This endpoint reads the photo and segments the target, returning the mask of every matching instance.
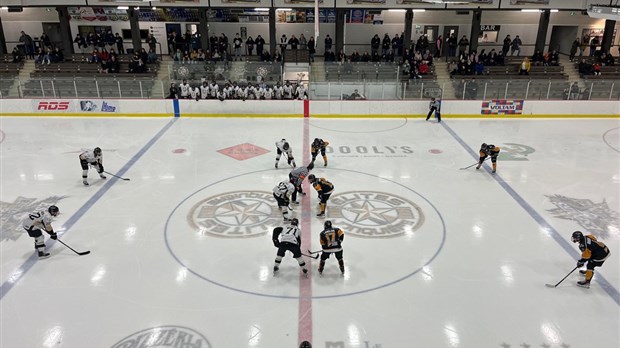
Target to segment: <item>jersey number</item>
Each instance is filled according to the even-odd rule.
[[[337,236],[336,232],[327,232],[329,233],[325,233],[324,235],[327,241],[329,246],[337,246],[336,240],[336,236]]]
[[[29,214],[29,218],[32,220],[33,220],[37,219],[41,217],[41,214],[39,213],[35,213],[37,214]]]

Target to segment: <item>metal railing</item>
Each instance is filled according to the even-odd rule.
[[[201,82],[204,78],[209,81],[215,80],[220,82],[225,81],[235,81],[242,84],[250,82],[254,83],[262,81],[275,84],[276,82],[281,81],[283,72],[281,63],[275,62],[253,62],[249,61],[232,63],[227,61],[215,61],[213,62],[202,62],[182,64],[173,64],[169,65],[169,79],[173,81],[180,81],[184,79],[191,83]]]
[[[70,78],[65,79],[59,78],[53,79],[38,79],[25,82],[17,80],[18,98],[133,98],[140,99],[165,98],[164,81],[151,79],[116,79]]]

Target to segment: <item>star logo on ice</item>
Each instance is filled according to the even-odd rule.
[[[195,204],[191,209],[187,217],[188,222],[192,228],[201,233],[223,237],[252,237],[262,235],[270,231],[272,227],[281,223],[281,213],[273,207],[274,200],[271,192],[255,191],[234,191],[207,198]]]
[[[351,234],[363,237],[392,237],[417,230],[424,223],[424,215],[420,207],[407,199],[387,193],[370,191],[362,191],[358,192],[348,192],[336,194],[330,199],[329,210],[330,218],[339,218],[338,225]]]
[[[256,157],[264,154],[270,151],[260,147],[249,143],[245,143],[222,149],[216,151],[218,152],[235,159],[241,161]]]
[[[609,208],[604,198],[601,203],[595,203],[588,199],[584,199],[572,198],[560,195],[551,195],[547,196],[551,203],[555,205],[557,208],[547,210],[553,215],[558,218],[575,221],[586,231],[595,235],[599,238],[605,239],[609,238],[612,233],[618,237],[620,233],[618,225],[619,213]]]
[[[45,210],[51,205],[55,204],[66,196],[51,196],[42,200],[38,200],[34,198],[27,198],[18,196],[13,203],[3,202],[0,201],[0,241],[11,240],[17,240],[20,236],[24,235],[24,230],[22,226],[22,222],[25,216],[30,213],[37,210]]]

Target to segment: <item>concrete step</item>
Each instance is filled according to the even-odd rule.
[[[19,98],[21,97],[19,88],[20,84],[23,85],[29,81],[31,72],[35,71],[35,65],[34,60],[26,60],[15,81],[10,89],[9,88],[8,96],[12,98]]]

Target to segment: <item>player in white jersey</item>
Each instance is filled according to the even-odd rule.
[[[283,87],[281,86],[279,82],[274,87],[274,91],[275,99],[282,99],[284,91],[283,92]]]
[[[298,100],[303,100],[306,96],[306,90],[303,84],[299,84],[296,89],[295,93],[296,95]]]
[[[283,87],[283,98],[286,99],[292,99],[293,97],[293,86],[289,84],[291,83],[288,81],[286,81],[286,83]]]
[[[89,165],[93,166],[97,171],[101,179],[106,179],[107,177],[103,174],[104,170],[102,158],[102,151],[99,147],[95,147],[93,151],[88,150],[83,152],[79,155],[80,163],[82,168],[82,172],[83,184],[87,186],[89,185],[87,180]]]
[[[269,87],[267,86],[264,91],[264,99],[269,100],[271,100],[273,97],[273,90]]]
[[[200,89],[200,94],[202,99],[207,99],[209,95],[209,89],[208,82],[206,81],[204,81],[201,86]]]
[[[282,140],[275,143],[277,150],[277,152],[275,164],[275,168],[278,168],[278,164],[281,156],[284,153],[287,158],[287,163],[295,168],[296,166],[290,145],[285,139],[282,139]]]
[[[282,214],[285,222],[289,220],[289,209],[290,197],[295,191],[295,186],[288,181],[283,181],[273,188],[273,196],[276,200],[278,205],[278,209]]]
[[[285,255],[286,251],[290,251],[295,259],[296,259],[304,274],[308,273],[305,262],[302,256],[301,249],[301,241],[300,230],[298,226],[298,219],[292,218],[290,226],[277,227],[273,230],[272,239],[274,246],[278,248],[277,254],[273,270],[275,275],[278,272],[282,259]]]
[[[49,257],[50,255],[46,250],[45,243],[45,239],[42,233],[42,230],[49,234],[51,239],[57,240],[57,235],[51,226],[52,218],[57,216],[59,212],[59,208],[53,204],[46,210],[34,211],[25,218],[23,222],[23,227],[30,237],[34,238],[35,250],[37,250],[39,259],[43,259]]]
[[[179,86],[181,97],[182,98],[186,99],[189,98],[191,86],[186,82],[188,81],[184,79],[183,81]]]
[[[195,100],[199,100],[200,98],[200,91],[199,87],[195,86],[197,87],[190,88],[190,94],[191,98]]]
[[[215,80],[209,85],[209,87],[211,98],[213,98],[214,99],[218,97],[219,87]]]
[[[227,99],[227,94],[225,89],[223,89],[217,92],[217,98],[221,101],[225,101],[223,100]]]

